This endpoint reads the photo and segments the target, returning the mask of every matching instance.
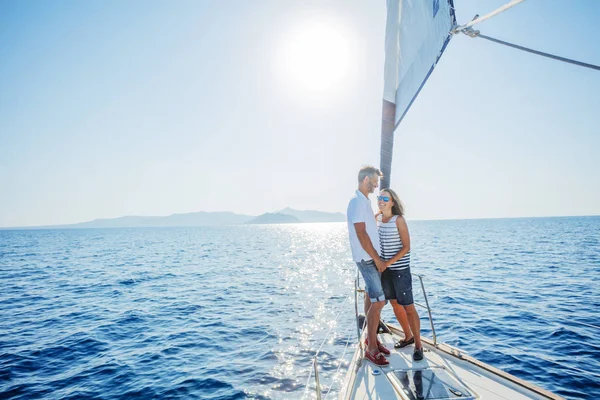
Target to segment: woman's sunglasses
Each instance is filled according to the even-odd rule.
[[[376,198],[380,201],[382,201],[386,202],[390,201],[390,197],[384,196],[379,196]]]

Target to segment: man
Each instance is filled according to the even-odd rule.
[[[358,176],[358,189],[348,205],[347,216],[349,236],[353,259],[357,264],[365,283],[366,297],[365,309],[367,320],[367,334],[365,358],[379,366],[390,365],[384,354],[390,354],[389,350],[382,346],[377,339],[377,332],[379,325],[381,311],[385,303],[385,296],[381,282],[381,274],[386,268],[385,264],[380,257],[380,244],[376,221],[368,196],[378,187],[378,183],[382,173],[376,168],[372,166],[366,166],[360,169]]]

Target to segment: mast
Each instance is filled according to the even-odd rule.
[[[380,159],[380,169],[383,174],[380,185],[381,190],[390,188],[391,178],[391,168],[394,140],[395,122],[396,104],[383,99],[382,116],[381,142]]]

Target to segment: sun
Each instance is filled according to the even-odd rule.
[[[299,89],[314,92],[324,92],[331,91],[346,79],[349,67],[350,47],[349,40],[341,28],[329,23],[321,21],[313,21],[291,32],[288,38],[283,42],[283,69],[285,73],[285,79]]]

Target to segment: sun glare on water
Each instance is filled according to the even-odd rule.
[[[283,44],[283,66],[284,78],[291,84],[299,90],[321,93],[334,90],[346,79],[348,74],[350,51],[349,41],[342,29],[326,22],[312,22],[291,32]]]

